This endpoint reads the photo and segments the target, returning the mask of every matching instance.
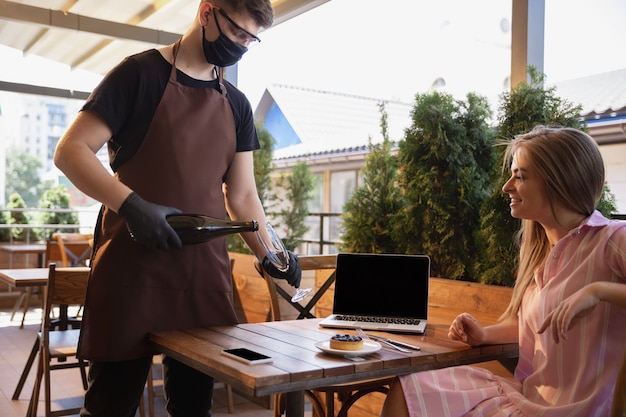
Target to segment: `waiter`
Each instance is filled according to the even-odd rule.
[[[133,417],[137,409],[154,354],[146,338],[150,332],[218,325],[231,325],[237,322],[232,301],[232,287],[225,237],[194,245],[184,245],[166,220],[167,215],[179,213],[200,213],[213,217],[266,222],[254,180],[252,151],[259,148],[251,107],[244,94],[223,79],[223,68],[235,64],[253,43],[260,41],[256,34],[274,22],[270,0],[201,0],[193,23],[180,40],[159,50],[152,49],[127,58],[108,73],[91,95],[59,143],[54,162],[79,189],[103,204],[96,227],[92,270],[87,292],[78,356],[90,360],[89,383],[81,416],[101,417]],[[164,387],[167,411],[173,417],[209,417],[214,379],[164,355]],[[290,252],[290,269],[282,274],[264,262],[272,274],[298,287],[301,273],[297,258]],[[242,237],[260,260],[265,254],[253,233],[246,233]],[[107,143],[113,176],[102,166],[95,153]]]

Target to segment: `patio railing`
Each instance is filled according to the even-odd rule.
[[[63,209],[23,208],[0,208],[0,212],[7,214],[11,212],[19,212],[27,214],[30,218],[35,218],[34,214],[47,212],[56,213],[73,213],[78,214],[79,224],[42,224],[38,223],[24,224],[0,224],[0,229],[9,229],[10,232],[14,229],[24,229],[24,243],[31,243],[35,234],[32,230],[71,230],[83,233],[92,233],[97,218],[98,210],[91,208]],[[336,253],[339,240],[341,222],[340,213],[310,213],[306,220],[309,230],[300,248],[299,252],[311,254]],[[13,232],[9,234],[9,243],[14,243]]]
[[[53,213],[57,214],[64,213],[71,213],[76,214],[79,220],[78,224],[44,224],[36,220],[34,223],[23,223],[19,224],[13,223],[0,223],[0,230],[4,229],[8,229],[8,243],[13,244],[15,240],[13,229],[24,229],[23,238],[19,242],[32,243],[36,235],[35,231],[43,230],[53,232],[57,230],[72,231],[83,233],[92,233],[95,225],[98,213],[98,209],[90,208],[64,209],[24,208],[0,208],[0,212],[5,213],[5,218],[9,218],[10,213],[23,213],[30,218],[38,218],[33,214],[48,213]]]

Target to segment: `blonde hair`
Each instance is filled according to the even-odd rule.
[[[555,214],[555,203],[587,217],[592,214],[601,196],[605,180],[604,164],[597,143],[588,134],[573,128],[537,126],[530,132],[517,136],[507,144],[503,165],[508,169],[517,151],[523,149],[533,170],[544,180],[547,194],[553,215]],[[551,249],[551,246],[541,225],[537,221],[523,219],[517,238],[520,247],[519,264],[512,300],[501,318],[516,317],[520,309],[524,293],[533,280],[535,271],[544,263]]]

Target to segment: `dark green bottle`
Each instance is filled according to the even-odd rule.
[[[248,221],[228,221],[203,215],[191,214],[181,214],[177,215],[171,215],[166,218],[168,222],[176,232],[180,238],[183,244],[193,244],[202,243],[215,238],[231,234],[246,232],[254,232],[258,230],[258,224],[256,220]]]

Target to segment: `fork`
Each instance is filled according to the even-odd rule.
[[[394,344],[384,340],[380,340],[380,342],[384,343],[389,346],[399,351],[406,353],[411,353],[411,350],[395,345]],[[363,340],[367,340],[370,341],[372,340],[362,329],[357,327],[356,330],[358,334]]]
[[[370,337],[360,328],[357,327],[356,330],[359,336],[364,340],[366,340],[371,341]]]

